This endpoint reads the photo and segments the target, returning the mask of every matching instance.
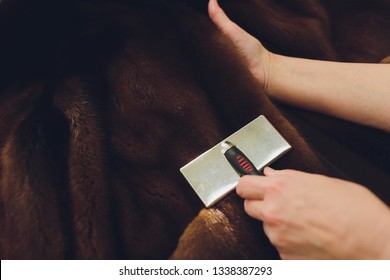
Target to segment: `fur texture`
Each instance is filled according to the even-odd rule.
[[[290,108],[282,108],[284,113],[266,97],[246,68],[239,54],[208,18],[206,12],[207,1],[141,0],[93,1],[3,0],[0,5],[0,59],[0,229],[0,258],[5,259],[132,259],[245,259],[278,258],[277,253],[262,232],[261,224],[245,215],[242,201],[233,193],[210,209],[202,209],[201,203],[179,172],[180,167],[259,115],[264,114],[290,142],[295,149],[275,164],[274,168],[290,168],[342,176],[340,167],[311,148],[296,128],[300,128],[306,136],[314,135],[303,120],[307,119]],[[317,1],[232,1],[220,1],[231,17],[259,38],[272,50],[291,55],[334,60],[378,61],[389,54],[389,20],[385,11],[390,7],[388,1]],[[359,32],[355,30],[363,17],[366,23]]]

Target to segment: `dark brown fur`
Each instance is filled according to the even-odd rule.
[[[231,44],[206,16],[206,1],[59,1],[54,4],[49,1],[4,0],[0,5],[0,57],[3,62],[0,67],[0,258],[5,259],[161,259],[165,258],[188,259],[247,259],[278,258],[277,253],[262,232],[261,224],[244,214],[242,201],[233,193],[212,208],[205,209],[179,171],[180,167],[259,115],[263,113],[292,144],[294,150],[275,164],[275,168],[294,168],[311,172],[329,173],[323,162],[298,132],[296,126],[300,118],[293,112],[288,118],[268,99],[245,67],[245,63]],[[389,53],[388,28],[374,32],[378,26],[390,24],[381,12],[387,1],[376,1],[378,7],[367,14],[364,0],[358,6],[371,21],[363,36],[370,39],[366,46],[355,44],[360,40],[351,27],[349,39],[336,36],[343,11],[343,1],[262,1],[247,0],[243,1],[221,1],[229,15],[264,41],[273,50],[288,54],[325,59],[378,61]],[[360,10],[356,7],[352,14],[358,19]],[[348,24],[343,20],[342,28],[347,28]],[[347,44],[354,47],[348,52]]]

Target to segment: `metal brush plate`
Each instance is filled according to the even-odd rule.
[[[291,149],[290,145],[263,115],[257,118],[198,157],[181,168],[180,170],[207,208],[211,206],[222,198],[228,193],[233,190],[239,179],[239,177],[231,166],[221,152],[221,143],[228,141],[236,145],[253,163],[259,170],[270,164]]]

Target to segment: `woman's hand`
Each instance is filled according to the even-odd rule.
[[[285,170],[277,171],[266,167],[264,171],[265,176],[244,176],[239,181],[236,190],[239,196],[245,199],[245,210],[251,217],[264,221],[264,229],[271,242],[278,250],[282,259],[390,259],[390,211],[388,207],[366,188],[360,185],[338,179],[292,170]]]
[[[266,49],[257,39],[249,34],[228,18],[217,2],[217,0],[210,0],[208,8],[209,15],[212,20],[220,30],[231,39],[236,48],[240,51],[241,55],[246,59],[249,69],[256,78],[262,85],[263,89],[267,90],[269,80],[271,73],[271,65],[273,62],[273,54]]]
[[[388,82],[390,69],[390,64],[358,63],[342,63],[289,57],[270,52],[256,39],[230,20],[218,5],[216,0],[209,0],[209,15],[218,28],[230,38],[234,46],[240,51],[242,56],[246,59],[248,68],[259,82],[267,95],[273,99],[294,106],[318,112],[358,123],[363,125],[372,126],[390,132],[390,83]]]

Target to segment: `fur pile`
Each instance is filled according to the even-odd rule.
[[[344,146],[353,147],[353,143],[339,144],[346,136],[333,137],[334,128],[346,128],[362,137],[360,127],[332,120],[283,107],[282,111],[266,97],[247,69],[239,53],[206,16],[207,0],[99,0],[60,1],[38,0],[2,0],[0,7],[0,258],[5,259],[262,259],[278,258],[277,253],[263,234],[261,224],[244,214],[242,201],[233,193],[210,209],[204,209],[199,199],[179,172],[179,168],[260,114],[264,114],[294,147],[290,153],[275,164],[274,168],[291,168],[338,176],[351,175],[327,155],[318,143],[318,151],[310,147],[304,138],[317,135],[309,123],[323,124],[321,132],[344,150]],[[289,55],[332,60],[377,62],[389,54],[390,36],[389,1],[322,1],[220,0],[230,17],[265,43],[271,50]],[[372,157],[372,169],[383,173],[388,166],[389,149],[381,146],[383,158]],[[387,136],[375,130],[364,131],[382,141]],[[369,147],[378,147],[377,142],[367,139]],[[380,193],[382,183],[374,184]],[[298,133],[297,126],[305,137]]]

